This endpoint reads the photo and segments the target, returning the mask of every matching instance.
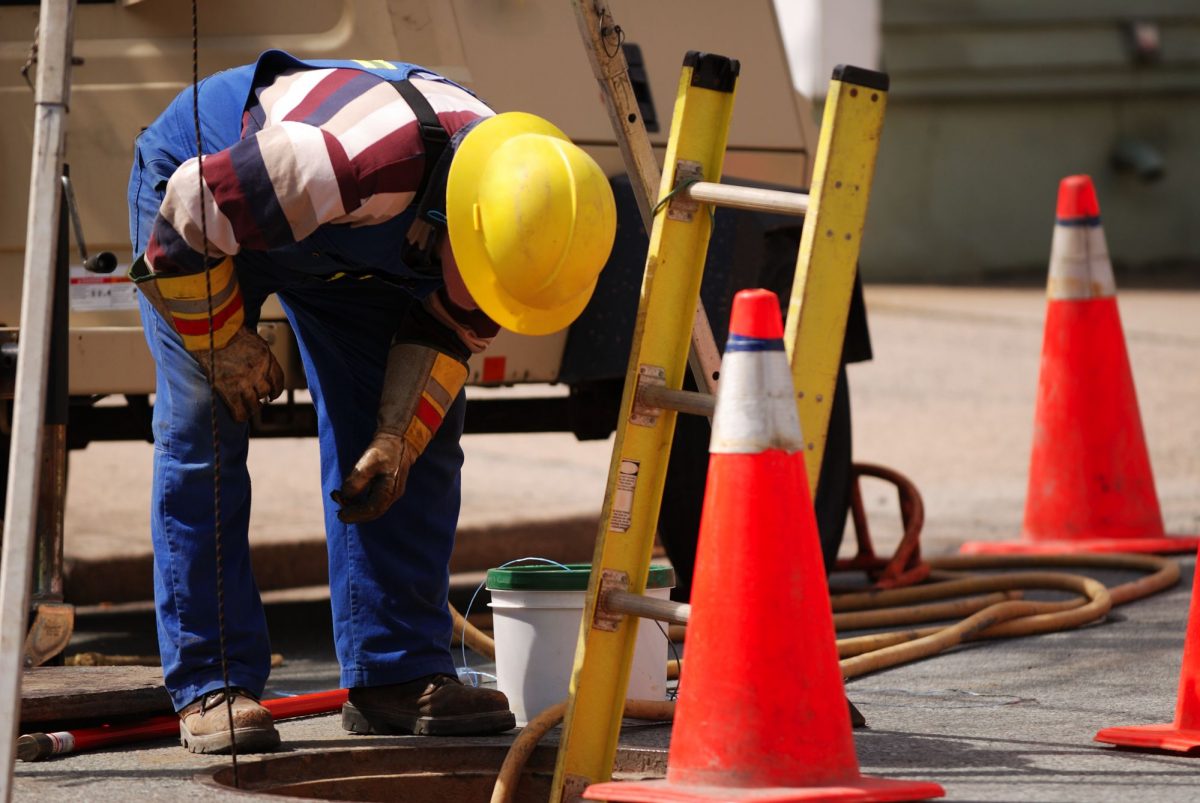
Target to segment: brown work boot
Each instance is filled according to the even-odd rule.
[[[230,751],[231,737],[224,689],[219,689],[201,696],[179,712],[181,744],[193,753],[226,753]],[[266,752],[276,749],[280,743],[280,736],[273,724],[273,715],[252,695],[242,688],[230,688],[230,694],[237,752]]]
[[[515,728],[515,715],[509,710],[507,697],[499,691],[463,685],[455,676],[436,674],[401,684],[349,688],[349,699],[342,708],[342,726],[346,731],[362,734],[405,734],[439,736],[492,734]]]

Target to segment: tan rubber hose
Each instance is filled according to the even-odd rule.
[[[1014,637],[1074,628],[1098,620],[1114,606],[1127,603],[1175,585],[1181,574],[1176,561],[1151,555],[1110,554],[1105,555],[1033,556],[950,556],[929,561],[934,570],[929,584],[907,588],[836,595],[832,600],[839,629],[849,630],[943,620],[970,612],[968,617],[953,624],[838,639],[840,665],[846,679],[932,656],[963,643],[988,638]],[[511,802],[523,768],[541,738],[564,718],[565,701],[537,715],[519,734],[506,757],[493,792],[492,803]],[[959,573],[983,569],[1024,569],[1032,567],[1077,567],[1148,572],[1145,576],[1109,589],[1092,578],[1060,572],[1028,571],[986,576]],[[456,633],[474,650],[494,659],[494,642],[452,609]],[[635,718],[661,720],[671,719],[673,702],[627,700],[625,714]],[[1055,601],[1030,601],[1019,598],[1024,590],[1051,590],[1072,593],[1075,598]],[[679,661],[668,661],[669,677],[678,677]],[[946,603],[930,601],[980,594],[987,595]],[[685,631],[673,625],[670,637],[681,638]]]
[[[833,618],[835,630],[839,631],[899,626],[909,624],[942,621],[968,616],[997,603],[1020,598],[1022,594],[1017,585],[1010,590],[1001,591],[974,597],[969,597],[950,601],[891,608],[882,608],[834,614]]]
[[[987,606],[968,619],[948,627],[925,628],[838,640],[839,658],[862,658],[850,664],[850,677],[920,659],[968,641],[1038,634],[1076,627],[1098,619],[1112,606],[1126,603],[1175,585],[1180,577],[1176,561],[1151,555],[1110,554],[1104,555],[1034,556],[951,556],[930,560],[940,581],[908,588],[840,594],[832,599],[838,629],[843,631],[932,621],[931,615],[945,611],[947,619],[979,604],[980,600],[961,600],[941,608],[926,602],[981,592],[1016,594],[1022,589],[1049,589],[1079,594],[1078,599],[1003,607],[990,612]],[[1108,603],[1098,595],[1103,586],[1089,578],[1058,572],[1029,572],[982,576],[956,574],[964,570],[1021,568],[1030,566],[1077,567],[1150,572],[1145,576],[1107,590]],[[494,658],[494,642],[452,609],[456,634],[478,653]],[[668,678],[678,678],[679,661],[668,661]],[[671,637],[683,636],[682,629],[675,627]],[[888,651],[871,659],[864,656],[882,650]]]
[[[512,803],[524,767],[543,736],[562,721],[566,713],[567,701],[563,701],[544,710],[526,724],[513,742],[501,767],[491,798],[491,803]],[[669,721],[673,719],[675,703],[671,701],[659,701],[628,699],[625,703],[624,715],[632,718],[656,721]]]
[[[493,639],[485,634],[477,627],[466,620],[452,604],[449,608],[453,621],[453,637],[465,642],[466,646],[477,653],[495,659],[495,643]]]
[[[846,679],[935,655],[961,643],[986,637],[991,628],[1020,619],[1024,628],[1034,632],[1046,632],[1039,627],[1056,630],[1072,628],[1097,620],[1112,608],[1111,596],[1104,585],[1089,578],[1074,577],[1075,583],[1066,582],[1052,586],[1064,591],[1063,586],[1076,585],[1087,597],[1086,604],[1064,610],[1058,604],[1027,601],[1007,601],[990,606],[953,625],[906,642],[885,647],[840,661],[843,675]],[[1069,574],[1057,576],[1070,579]]]
[[[1124,604],[1175,585],[1181,576],[1178,561],[1161,556],[1124,553],[1105,554],[995,556],[957,555],[934,558],[929,561],[933,568],[942,571],[953,571],[1042,567],[1077,567],[1110,570],[1146,572],[1146,576],[1113,587],[1110,591],[1114,605]]]

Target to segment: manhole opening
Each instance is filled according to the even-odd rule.
[[[420,803],[457,803],[489,800],[509,745],[502,744],[462,744],[460,740],[437,740],[430,744],[339,749],[321,753],[301,753],[239,762],[239,788],[234,791],[232,769],[228,765],[196,777],[203,784],[248,795],[314,800]],[[557,747],[550,745],[536,747],[524,769],[515,793],[515,803],[544,803],[550,796]],[[614,778],[624,780],[650,779],[665,777],[667,753],[666,749],[621,747],[614,763]]]

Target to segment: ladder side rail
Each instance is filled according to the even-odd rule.
[[[810,491],[815,495],[825,449],[854,282],[887,97],[888,75],[856,67],[840,66],[834,72],[823,113],[810,196],[810,211],[805,217],[785,329],[785,345],[792,368],[805,452]]]
[[[7,803],[12,797],[14,759],[20,708],[23,645],[26,633],[40,480],[49,350],[58,243],[57,235],[70,77],[75,0],[43,0],[40,10],[35,119],[17,372],[0,574],[0,722],[0,755],[4,763],[0,775],[0,801]]]
[[[682,387],[690,332],[713,222],[707,208],[683,215],[669,203],[657,211],[651,231],[648,256],[598,538],[579,636],[551,797],[551,801],[576,800],[588,784],[609,779],[616,750],[638,619],[597,612],[600,595],[613,589],[643,593],[647,576],[676,416],[673,410],[655,410],[644,415],[633,407],[639,384],[660,384],[675,391]],[[715,55],[688,53],[676,98],[666,157],[670,170],[663,175],[661,193],[664,198],[680,183],[679,172],[719,181],[732,108],[738,63]]]

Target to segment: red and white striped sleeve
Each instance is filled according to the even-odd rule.
[[[220,152],[204,157],[204,193],[198,192],[198,160],[186,161],[170,179],[147,249],[146,260],[156,275],[167,276],[199,272],[205,268],[202,254],[207,253],[211,264],[244,248],[264,250],[300,241],[325,223],[367,225],[392,219],[411,205],[424,173],[424,155],[415,114],[390,84],[375,75],[352,69],[300,70],[283,75],[258,94],[264,120],[262,129]],[[424,94],[449,134],[474,120],[494,112],[467,91],[440,80],[414,78],[411,83]],[[201,206],[206,218],[207,242],[201,224]]]

